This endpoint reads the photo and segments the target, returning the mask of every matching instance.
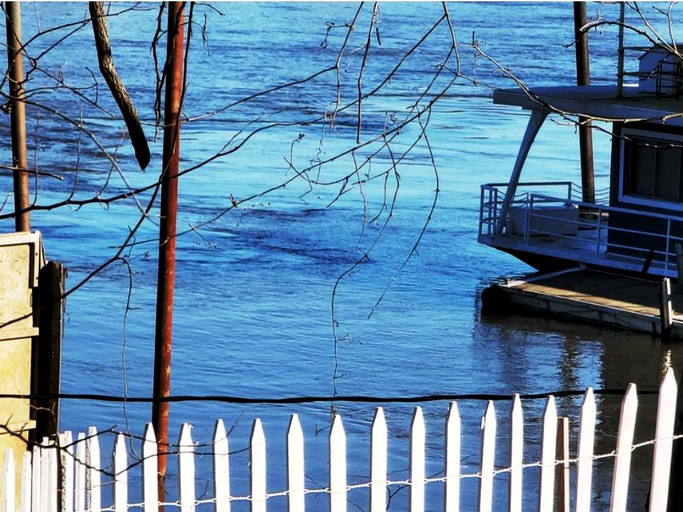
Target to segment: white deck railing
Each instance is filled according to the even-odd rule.
[[[652,264],[653,273],[671,277],[677,277],[675,246],[683,243],[683,217],[610,206],[600,203],[586,203],[574,197],[581,197],[572,182],[536,182],[519,184],[503,230],[497,230],[507,184],[486,184],[481,187],[479,233],[479,242],[495,247],[521,250],[542,255],[570,259],[578,263],[602,265],[637,272]],[[631,222],[610,223],[610,216],[628,215]],[[634,227],[638,225],[651,226],[651,230]]]
[[[252,511],[267,511],[270,498],[287,496],[289,512],[305,511],[308,494],[315,493],[328,495],[326,508],[333,512],[346,511],[350,493],[364,487],[368,493],[367,511],[378,512],[387,510],[389,487],[409,486],[408,511],[417,512],[426,510],[461,511],[461,479],[478,478],[478,511],[492,511],[494,487],[503,483],[507,486],[508,510],[568,510],[570,492],[576,511],[591,511],[593,495],[592,482],[595,459],[608,457],[614,459],[613,482],[610,494],[611,512],[626,511],[638,400],[636,386],[631,384],[623,399],[615,449],[607,454],[595,455],[596,402],[591,388],[586,390],[581,408],[575,457],[567,453],[568,436],[557,445],[558,420],[554,397],[548,397],[542,420],[541,458],[537,461],[525,461],[523,457],[525,443],[523,411],[519,397],[515,396],[509,419],[509,466],[496,469],[496,450],[502,448],[496,432],[498,420],[493,401],[489,403],[482,421],[479,470],[469,475],[461,470],[461,420],[457,403],[451,403],[446,419],[443,476],[431,478],[425,474],[426,430],[421,408],[415,408],[408,439],[409,475],[406,480],[392,481],[387,474],[388,432],[383,410],[378,407],[371,426],[369,479],[364,483],[350,486],[347,482],[347,460],[346,437],[341,416],[335,415],[329,433],[329,453],[304,453],[304,435],[297,416],[292,416],[287,434],[286,465],[281,460],[266,462],[266,440],[260,419],[254,420],[249,447],[250,496],[234,496],[230,489],[231,461],[228,438],[222,421],[217,421],[212,445],[213,471],[212,488],[198,498],[195,471],[195,445],[188,423],[182,427],[178,445],[171,450],[178,464],[177,501],[165,506],[191,512],[201,504],[202,510],[229,511],[236,501],[248,502]],[[137,464],[131,465],[124,434],[118,434],[113,449],[113,472],[103,473],[98,433],[93,428],[73,440],[70,431],[60,435],[58,445],[47,441],[24,456],[19,480],[15,476],[15,462],[11,452],[5,454],[2,469],[0,510],[15,512],[97,511],[102,510],[124,511],[133,508],[156,512],[160,503],[157,487],[157,447],[152,427],[147,425]],[[674,438],[674,427],[677,387],[673,372],[670,368],[662,381],[658,402],[655,439],[646,443],[654,445],[649,501],[649,511],[666,511]],[[266,477],[269,464],[273,467],[286,467],[286,488],[269,489]],[[329,474],[310,476],[305,462],[322,458],[329,460]],[[133,480],[142,485],[143,502],[130,504],[128,497],[129,482]],[[443,501],[438,504],[425,502],[427,486],[442,486]],[[537,489],[538,500],[531,508],[523,493],[531,485]],[[324,487],[306,487],[306,481],[328,482]],[[535,468],[534,481],[523,484],[529,477],[526,468]],[[572,486],[567,483],[570,467],[576,476]],[[474,498],[469,497],[468,510]]]

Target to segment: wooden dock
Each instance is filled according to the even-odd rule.
[[[485,290],[482,297],[484,311],[532,310],[536,312],[645,333],[661,336],[660,297],[660,285],[658,281],[592,270],[578,268],[554,273],[537,275],[528,278],[511,280],[497,284]],[[673,308],[671,334],[673,338],[683,339],[683,292],[672,286],[671,300]]]

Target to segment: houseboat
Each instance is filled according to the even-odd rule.
[[[576,86],[496,90],[493,97],[494,103],[521,107],[530,111],[529,122],[510,178],[507,183],[489,183],[481,187],[480,217],[478,239],[480,243],[508,252],[542,272],[583,265],[593,268],[652,276],[677,277],[676,249],[683,247],[683,80],[681,58],[657,46],[640,57],[639,83],[620,86]],[[522,182],[523,168],[529,149],[546,118],[552,114],[567,118],[590,118],[611,123],[612,139],[609,196],[604,202],[586,201],[578,185],[571,182]]]
[[[494,91],[493,103],[521,107],[530,112],[528,124],[508,183],[488,183],[481,186],[478,242],[509,253],[541,272],[529,279],[503,282],[483,297],[484,306],[497,301],[559,313],[581,310],[580,318],[599,321],[612,315],[611,324],[643,331],[663,332],[664,305],[658,283],[683,277],[683,69],[681,57],[674,48],[657,46],[640,53],[637,83],[612,86],[579,86],[505,89]],[[592,119],[608,123],[611,131],[611,155],[609,191],[604,200],[596,200],[582,192],[581,186],[569,181],[526,182],[522,179],[525,160],[539,130],[550,115],[577,121]],[[621,288],[646,304],[624,304],[624,293],[614,297],[615,275],[623,278]],[[598,272],[606,273],[604,291],[596,283],[601,280]],[[635,318],[628,307],[638,315],[647,309],[646,318]],[[582,281],[591,288],[571,290]],[[556,279],[544,289],[540,285],[546,279]],[[559,278],[568,268],[576,274]],[[591,302],[577,304],[586,297],[592,297]],[[678,330],[683,336],[683,317]]]

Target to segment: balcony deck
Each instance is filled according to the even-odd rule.
[[[573,199],[571,183],[564,182],[519,184],[520,192],[514,201],[508,219],[501,223],[499,219],[506,184],[491,184],[482,186],[478,242],[508,252],[540,270],[554,270],[582,265],[630,274],[636,273],[656,277],[677,277],[675,244],[683,244],[683,238],[673,236],[683,220],[677,217],[612,207],[602,204],[589,204]],[[610,214],[627,214],[636,217],[644,217],[649,222],[659,222],[666,226],[664,233],[650,232],[641,232],[631,229],[609,226]],[[543,189],[540,193],[528,191],[543,188],[561,188],[562,194],[550,195]],[[637,242],[647,238],[662,250],[654,250]]]

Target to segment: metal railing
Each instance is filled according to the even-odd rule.
[[[683,244],[683,216],[669,215],[581,201],[579,189],[570,182],[531,182],[519,184],[507,218],[502,221],[503,228],[496,236],[500,215],[508,184],[486,184],[481,186],[479,240],[489,245],[521,248],[533,252],[535,247],[542,247],[545,252],[554,250],[571,254],[578,262],[593,263],[608,260],[618,260],[640,270],[646,270],[651,264],[667,274],[676,272],[676,244]]]

